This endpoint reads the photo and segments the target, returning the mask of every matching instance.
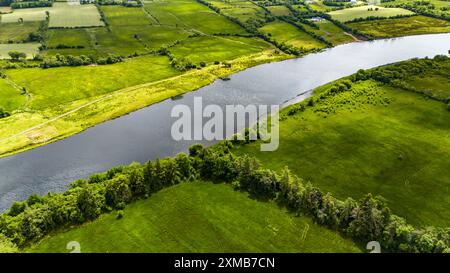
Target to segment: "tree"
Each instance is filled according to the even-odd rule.
[[[8,53],[8,54],[12,60],[17,61],[21,59],[22,59],[26,58],[26,54],[22,52],[15,51],[11,51],[9,52]]]

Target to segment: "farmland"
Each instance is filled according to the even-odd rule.
[[[257,156],[264,166],[277,169],[287,166],[295,173],[322,189],[342,198],[350,196],[357,199],[367,192],[383,196],[393,211],[415,225],[432,225],[445,227],[449,225],[450,219],[447,209],[450,203],[448,192],[450,174],[447,169],[450,162],[449,145],[450,117],[446,104],[398,87],[389,86],[370,80],[354,84],[349,92],[344,92],[316,102],[313,107],[307,107],[305,111],[289,116],[280,123],[280,145],[277,151],[268,153],[260,152],[258,144],[254,143],[238,147],[235,152]],[[441,98],[450,96],[448,76],[450,71],[450,60],[436,66],[428,65],[426,72],[406,77],[404,86]],[[315,90],[317,97],[332,84]]]
[[[22,106],[23,106],[26,101],[26,96],[23,94],[4,79],[0,79],[0,109],[2,109],[6,111],[11,111],[9,112],[16,110]]]
[[[5,14],[1,15],[0,19],[0,23],[17,23],[21,18],[24,22],[43,21],[44,21],[47,16],[45,11],[48,11],[52,8],[28,8],[30,9],[25,8],[27,9],[22,9],[14,10],[14,12],[7,14]]]
[[[0,43],[18,42],[27,41],[29,34],[37,31],[40,25],[40,22],[26,22],[22,23],[5,23],[1,24],[0,31]]]
[[[40,44],[34,43],[28,43],[26,44],[0,44],[0,59],[8,59],[11,57],[7,54],[12,51],[16,51],[26,53],[27,58],[31,58],[39,53],[39,48]]]
[[[100,15],[97,8],[93,5],[70,5],[67,3],[54,3],[52,8],[50,10],[50,15],[49,28],[63,27],[68,28],[78,27],[82,27],[103,26],[104,24],[100,19]]]
[[[331,22],[326,20],[325,20],[315,23],[318,27],[318,29],[305,24],[302,24],[303,27],[309,31],[310,31],[322,37],[326,40],[330,42],[334,45],[344,44],[345,43],[354,42],[355,40],[352,36],[347,33],[346,33],[340,28]]]
[[[260,202],[248,198],[245,193],[233,191],[230,186],[205,182],[192,182],[178,185],[164,190],[147,199],[132,204],[124,210],[124,217],[117,221],[115,213],[106,214],[96,221],[65,232],[59,232],[30,248],[29,252],[66,252],[65,247],[68,241],[76,240],[81,243],[83,252],[245,252],[360,252],[359,248],[352,242],[314,223],[307,217],[295,217],[284,210],[280,210],[275,204]],[[299,236],[306,231],[305,236]]]
[[[355,19],[371,17],[385,17],[385,18],[402,15],[413,15],[414,13],[410,11],[404,9],[398,8],[386,8],[370,5],[372,6],[363,6],[333,11],[328,13],[333,18],[342,22],[346,22],[351,21]]]
[[[307,50],[322,49],[324,45],[310,36],[308,34],[285,22],[277,22],[279,21],[267,24],[260,29],[261,32],[268,34],[272,38],[278,42],[287,44],[296,48],[301,48]]]
[[[443,20],[422,16],[413,16],[413,17],[398,19],[388,19],[368,21],[354,23],[350,23],[349,26],[374,37],[381,38],[397,37],[407,35],[415,35],[431,33],[445,33],[450,31],[450,22]]]

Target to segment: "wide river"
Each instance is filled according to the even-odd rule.
[[[196,91],[175,99],[169,99],[119,118],[100,124],[74,136],[22,153],[0,159],[0,212],[9,207],[13,201],[26,199],[32,193],[45,194],[51,191],[56,192],[65,190],[72,181],[81,178],[85,178],[94,173],[103,171],[117,165],[124,165],[136,161],[140,162],[172,155],[185,151],[195,141],[174,141],[171,136],[171,129],[174,118],[169,117],[173,106],[179,104],[192,105],[194,96],[203,98],[203,105],[212,104],[223,106],[233,104],[262,104],[266,105],[281,104],[293,99],[298,101],[307,97],[310,93],[297,97],[297,95],[334,80],[351,74],[360,69],[365,69],[418,57],[432,57],[438,54],[447,54],[450,49],[450,34],[437,34],[405,37],[401,38],[346,44],[300,58],[260,65],[232,75],[230,81],[219,80]]]

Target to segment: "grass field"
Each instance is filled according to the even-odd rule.
[[[198,64],[201,62],[210,63],[216,61],[225,61],[234,59],[241,56],[256,53],[272,47],[271,45],[259,39],[254,38],[234,37],[212,37],[202,36],[188,39],[170,49],[171,53],[178,58],[188,57],[193,63]]]
[[[124,218],[117,220],[114,212],[103,216],[93,222],[47,238],[27,251],[34,252],[67,252],[65,246],[70,241],[78,241],[81,245],[81,252],[273,252],[357,252],[361,251],[354,243],[329,230],[315,224],[307,217],[295,217],[271,203],[261,202],[248,198],[246,193],[234,191],[229,185],[204,182],[184,183],[165,189],[146,200],[138,201],[124,208]]]
[[[323,21],[315,22],[319,29],[317,29],[305,24],[302,24],[303,27],[309,31],[313,32],[322,37],[326,40],[330,42],[334,45],[344,44],[345,43],[353,42],[356,40],[348,34],[347,34],[340,28],[335,25],[331,22],[326,20]]]
[[[96,6],[92,4],[74,5],[70,5],[66,3],[54,3],[50,11],[50,17],[49,26],[50,28],[59,27],[68,27],[66,28],[81,27],[104,26],[104,23],[99,19],[101,19],[100,15]]]
[[[280,145],[278,151],[265,153],[260,152],[258,142],[238,147],[235,151],[241,154],[245,153],[257,156],[266,167],[278,169],[288,166],[296,174],[325,191],[329,191],[339,198],[352,197],[358,199],[367,193],[383,196],[394,213],[406,218],[408,222],[418,226],[423,225],[450,226],[450,215],[447,209],[450,205],[450,173],[448,169],[450,162],[450,114],[444,103],[428,99],[416,93],[382,85],[368,80],[352,86],[352,92],[344,92],[320,102],[303,112],[288,118],[280,122]],[[450,96],[448,72],[450,67],[450,62],[447,62],[447,69],[442,74],[431,72],[424,73],[409,80],[410,85],[433,76],[428,82],[427,90],[432,89],[443,96]],[[323,113],[328,109],[332,109],[329,115]]]
[[[5,73],[19,85],[27,88],[28,92],[33,93],[33,99],[30,104],[32,108],[37,110],[62,104],[77,100],[100,95],[120,89],[146,82],[154,81],[177,75],[181,73],[170,66],[168,58],[160,56],[148,56],[138,58],[130,59],[122,63],[118,63],[113,65],[95,66],[69,67],[62,67],[50,69],[43,69],[37,68],[9,70]]]
[[[25,103],[26,99],[25,95],[21,95],[21,92],[13,87],[4,79],[0,78],[0,108],[9,112],[17,109],[20,107]]]
[[[399,15],[411,15],[415,13],[401,8],[387,8],[371,5],[368,6],[364,6],[342,9],[329,12],[328,14],[332,16],[332,18],[342,22],[347,22],[359,18],[365,18],[373,16],[374,17],[391,17]],[[369,9],[373,9],[370,12]],[[378,10],[375,9],[378,8]]]
[[[268,6],[267,9],[275,16],[287,16],[291,15],[291,13],[289,9],[285,6]]]
[[[22,18],[24,22],[41,21],[45,20],[46,16],[46,11],[48,11],[52,9],[51,7],[48,7],[44,8],[34,8],[18,9],[9,14],[5,14],[1,15],[0,19],[0,23],[16,23],[18,22],[20,18]]]
[[[250,1],[234,1],[212,0],[207,1],[212,4],[216,7],[220,8],[222,13],[228,16],[230,16],[238,19],[242,22],[246,22],[250,19],[259,20],[264,20],[265,14],[264,9],[258,6],[254,3]]]
[[[350,23],[349,26],[362,32],[362,33],[371,35],[378,38],[385,38],[424,34],[431,33],[445,33],[450,32],[450,22],[438,19],[422,16],[413,16],[413,17],[397,19],[388,19],[369,21],[364,22]]]
[[[284,43],[293,47],[307,50],[320,49],[325,47],[322,43],[318,41],[306,33],[287,23],[279,21],[275,21],[268,24],[259,29],[262,33],[270,34],[271,38],[275,40],[280,43]]]
[[[205,34],[225,33],[236,34],[244,34],[246,31],[222,16],[219,15],[207,7],[193,0],[180,0],[176,1],[160,0],[162,1],[145,2],[145,7],[147,11],[159,24],[180,27],[190,30],[194,29]]]
[[[450,1],[442,0],[429,0],[425,2],[427,2],[433,5],[434,5],[436,11],[442,11],[439,9],[444,8],[449,8],[450,6]],[[393,0],[393,1],[382,3],[380,4],[383,5],[402,4],[411,4],[415,2],[412,0]],[[447,13],[450,12],[450,11],[447,11]]]
[[[40,44],[36,43],[25,43],[21,44],[0,44],[0,59],[8,59],[11,57],[7,54],[12,51],[16,51],[26,53],[27,57],[27,58],[31,58],[39,53],[39,48]]]
[[[38,22],[26,22],[22,23],[4,23],[0,24],[0,43],[7,43],[11,41],[14,42],[21,42],[26,40],[29,34],[37,31],[39,27],[40,23]]]

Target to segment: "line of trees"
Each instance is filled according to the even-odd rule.
[[[291,174],[287,168],[279,173],[261,167],[255,159],[247,156],[239,157],[231,153],[232,143],[228,140],[210,148],[204,148],[201,144],[189,147],[189,156],[181,153],[175,157],[148,162],[142,165],[134,163],[127,167],[116,167],[104,173],[93,175],[88,179],[75,181],[66,192],[57,194],[51,193],[45,196],[31,195],[25,202],[16,202],[0,216],[0,251],[14,250],[18,247],[23,247],[58,229],[72,225],[76,225],[96,219],[103,213],[122,209],[129,203],[138,199],[147,198],[162,189],[180,183],[202,179],[212,181],[221,181],[232,184],[235,189],[247,191],[253,196],[262,200],[272,200],[296,213],[310,215],[317,223],[341,232],[357,241],[366,243],[373,240],[379,241],[384,249],[396,252],[450,252],[450,229],[433,228],[417,229],[407,223],[404,219],[392,214],[381,197],[374,197],[369,194],[357,202],[350,198],[343,201],[339,200]],[[120,217],[124,216],[122,211]]]
[[[41,1],[30,1],[16,2],[12,2],[10,6],[11,8],[16,9],[30,8],[41,7],[50,7],[53,5],[53,1],[39,0]]]
[[[43,68],[48,68],[66,66],[79,66],[95,64],[101,65],[112,64],[124,61],[124,57],[119,55],[111,55],[111,54],[106,57],[87,56],[83,55],[77,56],[56,54],[54,57],[47,58],[43,60],[43,62],[39,65]]]

